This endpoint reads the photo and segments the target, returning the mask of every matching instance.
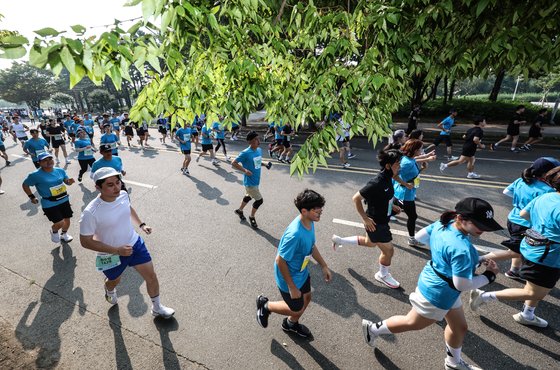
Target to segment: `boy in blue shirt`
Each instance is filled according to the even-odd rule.
[[[320,265],[326,282],[331,280],[331,272],[315,244],[315,234],[314,223],[320,221],[321,214],[326,200],[315,191],[306,189],[297,196],[294,202],[300,213],[290,224],[281,238],[275,262],[275,279],[283,301],[270,302],[268,298],[262,295],[258,296],[256,302],[257,309],[256,318],[258,323],[265,329],[268,325],[268,317],[272,312],[287,316],[283,321],[281,326],[284,331],[294,333],[305,338],[311,338],[311,333],[308,328],[303,325],[299,324],[299,320],[305,311],[311,300],[311,287],[308,265],[311,256]]]
[[[34,165],[37,170],[40,166],[38,160],[38,156],[43,153],[44,153],[51,149],[48,143],[45,139],[39,137],[39,133],[37,129],[31,129],[30,131],[32,138],[26,141],[23,147],[24,152],[30,155]]]
[[[79,128],[77,131],[78,139],[75,143],[75,151],[78,152],[78,160],[80,167],[78,182],[82,181],[83,174],[87,171],[88,167],[91,167],[95,161],[93,153],[96,151],[84,128]]]
[[[176,139],[178,140],[180,145],[180,149],[184,156],[183,164],[181,168],[182,173],[188,176],[189,174],[188,167],[191,161],[191,138],[192,132],[190,124],[186,123],[184,128],[178,129],[175,134]]]
[[[100,145],[100,154],[103,156],[97,160],[92,164],[91,171],[91,177],[99,169],[105,167],[110,167],[121,173],[124,177],[126,175],[126,171],[123,170],[122,159],[117,156],[113,156],[111,146],[107,144],[102,144],[104,145]]]
[[[212,128],[212,129],[215,134],[216,139],[218,143],[214,150],[216,154],[220,148],[221,146],[223,151],[226,161],[230,162],[230,158],[227,156],[227,152],[225,142],[225,132],[223,124],[224,117],[220,115],[219,118],[219,122],[214,122]]]
[[[204,124],[201,129],[201,142],[202,150],[199,154],[196,160],[198,163],[202,155],[203,156],[207,154],[208,151],[211,159],[211,163],[216,166],[218,162],[215,158],[214,150],[211,137],[212,129],[208,127]]]
[[[111,132],[111,126],[106,124],[104,127],[105,133],[101,136],[100,140],[100,144],[108,144],[111,146],[113,156],[118,156],[118,145],[120,145],[120,141],[118,136],[114,133]]]
[[[447,117],[436,126],[441,129],[441,133],[435,138],[434,145],[436,148],[442,141],[445,142],[447,151],[448,159],[450,161],[456,160],[459,158],[452,155],[452,150],[451,129],[455,122],[455,118],[458,114],[456,109],[450,109],[450,115]]]
[[[117,115],[117,113],[113,113],[112,117],[109,121],[111,125],[112,129],[112,130],[119,140],[120,140],[120,126],[121,122]]]

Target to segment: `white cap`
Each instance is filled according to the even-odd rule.
[[[99,169],[93,174],[92,178],[94,182],[114,176],[121,176],[121,173],[111,167],[103,167]]]

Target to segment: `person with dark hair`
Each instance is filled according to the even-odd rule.
[[[103,126],[105,133],[101,136],[100,140],[100,144],[105,144],[110,145],[110,146],[112,150],[112,155],[114,156],[118,156],[118,146],[120,146],[121,145],[120,140],[118,135],[113,132],[112,133],[112,128],[110,124],[106,124]]]
[[[190,174],[188,168],[191,161],[191,147],[192,147],[191,143],[192,131],[191,126],[189,122],[185,122],[185,127],[181,127],[181,124],[177,123],[176,127],[179,127],[175,135],[176,139],[179,141],[180,149],[184,157],[181,169],[181,172],[185,175],[189,176]]]
[[[501,143],[506,142],[511,140],[512,142],[510,151],[513,152],[518,153],[520,149],[516,148],[520,133],[520,125],[527,123],[523,115],[525,111],[525,105],[518,105],[516,109],[515,113],[507,128],[507,133],[506,137],[491,145],[491,150],[496,150]]]
[[[362,324],[363,335],[367,344],[374,347],[375,341],[379,336],[423,329],[443,319],[447,322],[444,333],[447,355],[444,362],[445,370],[459,369],[463,370],[480,368],[465,363],[461,357],[462,347],[467,330],[467,324],[460,295],[462,292],[481,287],[494,281],[499,268],[494,261],[480,257],[471,241],[471,237],[479,237],[485,232],[503,229],[495,220],[493,208],[488,202],[477,198],[465,198],[457,203],[454,211],[444,212],[438,221],[419,231],[415,238],[430,245],[431,258],[420,273],[416,290],[410,294],[409,298],[412,308],[406,316],[398,315],[376,323],[363,319]],[[478,275],[474,273],[481,261],[486,267],[485,273]]]
[[[423,137],[424,135],[423,130],[419,129],[415,129],[408,134],[408,139],[417,139],[421,141],[423,141]]]
[[[78,182],[82,181],[83,174],[87,171],[88,167],[91,168],[95,161],[94,155],[95,149],[85,130],[86,129],[79,128],[76,132],[78,138],[75,142],[74,150],[78,153],[78,160],[80,167],[78,178]]]
[[[418,125],[418,117],[420,113],[420,108],[422,107],[418,104],[416,104],[411,111],[408,118],[408,123],[406,131],[406,135],[410,138],[410,134],[415,130],[417,129]]]
[[[555,191],[544,194],[534,199],[521,210],[519,216],[529,221],[530,228],[525,233],[520,245],[520,250],[522,257],[522,265],[519,271],[519,278],[526,280],[524,288],[512,288],[489,292],[485,292],[479,289],[472,290],[470,294],[470,309],[476,312],[481,305],[497,300],[510,301],[525,301],[522,311],[512,316],[514,320],[523,325],[542,327],[548,327],[548,322],[534,314],[536,307],[540,301],[544,299],[560,279],[560,165],[549,171],[544,177],[544,181],[550,185]]]
[[[376,280],[395,290],[401,284],[394,279],[389,271],[394,251],[389,223],[391,214],[396,214],[400,213],[400,208],[392,203],[394,192],[392,182],[393,175],[399,172],[402,155],[398,150],[390,150],[386,152],[382,151],[377,155],[381,170],[377,176],[371,180],[352,197],[357,212],[362,218],[366,232],[366,236],[357,236],[341,237],[336,234],[332,236],[333,247],[335,251],[342,246],[363,246],[371,248],[379,247],[380,251],[379,262],[379,270],[374,276]],[[367,212],[364,211],[363,202],[367,203]]]
[[[350,168],[350,163],[348,161],[350,150],[350,125],[342,121],[341,117],[339,117],[334,125],[336,134],[336,139],[338,147],[339,153],[339,157],[341,164],[342,168]]]
[[[215,137],[217,144],[214,149],[215,153],[217,153],[221,146],[226,161],[229,162],[231,161],[230,157],[227,155],[227,151],[225,141],[225,128],[223,123],[224,119],[223,115],[218,115],[219,122],[214,122],[212,126],[212,130],[215,135]]]
[[[308,264],[311,257],[321,266],[323,277],[327,283],[331,280],[332,274],[315,244],[315,230],[314,223],[320,221],[325,201],[321,195],[311,189],[307,189],[297,195],[294,204],[300,213],[290,224],[283,234],[279,244],[275,262],[275,279],[283,300],[272,302],[262,294],[257,297],[256,304],[257,308],[256,317],[258,323],[265,329],[268,325],[268,319],[271,312],[286,316],[283,321],[281,326],[284,331],[294,333],[307,339],[312,336],[310,330],[298,322],[311,301],[311,285]]]
[[[292,145],[291,142],[292,138],[295,134],[289,122],[283,125],[281,130],[283,151],[280,154],[278,160],[283,163],[291,163],[290,155],[293,153]]]
[[[520,252],[520,245],[526,231],[530,226],[530,222],[524,218],[520,216],[521,211],[534,199],[546,193],[555,191],[552,187],[545,182],[545,176],[547,172],[560,165],[560,161],[550,157],[541,157],[535,161],[532,165],[524,170],[520,178],[519,178],[502,191],[504,194],[512,198],[513,207],[508,216],[507,228],[510,235],[509,240],[505,240],[501,244],[508,248],[508,250],[491,252],[485,256],[496,261],[511,259],[511,268],[504,274],[508,278],[524,282],[519,273],[522,264]]]
[[[46,119],[41,119],[40,122],[38,129],[39,129],[42,137],[46,140],[50,147],[51,143],[51,139],[49,135],[48,134],[47,127],[48,129],[48,123]]]
[[[474,127],[470,128],[463,137],[465,140],[460,158],[448,163],[440,163],[440,170],[442,173],[449,167],[453,167],[463,163],[467,163],[467,178],[472,179],[477,179],[481,176],[474,172],[475,156],[477,149],[484,149],[485,145],[481,141],[483,137],[483,129],[486,125],[486,120],[483,118],[476,118],[474,121]]]
[[[64,156],[66,165],[70,164],[72,162],[68,159],[68,155],[66,149],[64,132],[65,134],[65,128],[61,122],[58,123],[51,119],[49,121],[49,125],[47,128],[48,135],[51,139],[51,143],[54,150],[54,155],[56,158],[56,162],[57,166],[60,163],[59,158],[59,148],[61,148]]]
[[[6,155],[6,150],[5,145],[3,139],[4,139],[2,130],[1,132],[0,130],[0,157],[1,157],[5,160],[5,164],[6,166],[10,166],[11,163],[7,154]]]
[[[111,167],[105,167],[95,173],[93,179],[100,194],[86,206],[80,218],[80,242],[83,247],[97,252],[95,265],[97,270],[102,272],[106,277],[104,285],[105,298],[112,306],[118,303],[116,288],[121,279],[121,275],[128,266],[134,267],[146,283],[147,291],[152,303],[151,312],[152,316],[168,319],[174,315],[174,310],[161,304],[159,282],[150,255],[143,240],[134,229],[132,225],[133,221],[145,234],[151,234],[152,230],[146,223],[141,221],[135,209],[131,206],[128,194],[121,190],[121,174]]]
[[[455,118],[458,114],[456,109],[452,108],[449,113],[449,116],[440,122],[436,127],[441,128],[441,132],[436,138],[434,142],[434,147],[438,147],[441,142],[445,142],[446,146],[447,154],[449,161],[456,160],[459,158],[452,155],[452,146],[453,146],[451,138],[451,130],[455,122]]]
[[[407,140],[405,131],[400,129],[399,130],[395,130],[392,135],[388,138],[388,144],[383,148],[383,152],[384,151],[394,150],[393,149],[399,150],[401,147],[406,141]]]
[[[529,135],[528,133],[529,139],[525,143],[520,149],[523,150],[528,151],[532,150],[531,145],[539,142],[543,140],[543,136],[542,133],[543,129],[542,125],[546,122],[545,118],[547,114],[547,108],[543,108],[538,111],[538,114],[535,120],[532,124],[529,130]]]
[[[215,156],[214,148],[212,142],[212,129],[205,124],[202,125],[201,132],[201,146],[202,150],[196,158],[196,162],[200,162],[199,161],[202,156],[210,155],[212,165],[216,166],[218,165],[218,161]],[[209,154],[206,153],[209,152]]]
[[[416,198],[416,192],[420,182],[419,177],[424,162],[434,161],[436,158],[434,151],[423,155],[421,153],[423,144],[420,140],[412,139],[407,141],[401,148],[401,151],[404,155],[400,163],[400,172],[393,174],[395,198],[402,204],[402,208],[408,218],[407,223],[407,228],[409,236],[407,245],[417,247],[423,245],[414,238],[417,216],[415,200]]]
[[[31,139],[27,140],[24,144],[23,149],[26,154],[31,156],[32,161],[36,169],[40,168],[40,163],[39,165],[38,156],[42,153],[46,153],[44,152],[50,151],[50,146],[46,140],[39,137],[39,131],[35,128],[30,129]]]

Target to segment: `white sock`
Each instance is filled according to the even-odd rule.
[[[486,303],[492,301],[496,301],[497,299],[495,292],[485,292],[481,294],[481,297],[482,301]]]
[[[451,363],[452,365],[456,365],[461,362],[461,353],[462,347],[457,348],[453,348],[446,343],[447,361]]]
[[[374,336],[392,334],[390,330],[388,328],[386,322],[386,320],[384,320],[376,323],[370,326],[370,333]]]
[[[386,276],[389,272],[389,266],[384,266],[386,265],[379,264],[379,272],[380,272],[382,276]]]
[[[521,314],[525,319],[529,320],[533,320],[535,315],[534,316],[534,312],[536,307],[532,307],[524,304],[523,309],[523,310],[521,313]]]
[[[159,311],[160,307],[160,297],[159,295],[155,297],[151,297],[152,305],[152,309],[155,311]]]
[[[348,237],[343,237],[339,238],[339,241],[341,245],[352,246],[358,246],[359,244],[358,240],[358,236],[352,236]]]

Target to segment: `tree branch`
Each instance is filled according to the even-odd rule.
[[[284,11],[285,5],[286,7],[286,1],[288,0],[283,0],[281,6],[279,10],[279,12],[275,20],[275,24],[279,22],[280,22],[282,16]]]

